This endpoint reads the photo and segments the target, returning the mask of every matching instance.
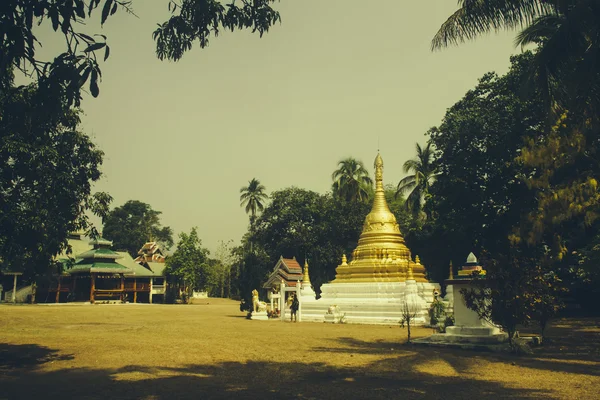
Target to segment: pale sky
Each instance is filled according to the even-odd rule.
[[[331,174],[340,159],[351,156],[362,160],[371,171],[379,142],[385,165],[384,183],[395,183],[404,176],[401,165],[415,154],[415,142],[424,143],[426,129],[439,124],[447,108],[460,99],[486,71],[507,72],[510,55],[521,51],[513,46],[514,32],[502,33],[438,52],[430,52],[430,41],[443,21],[457,9],[456,1],[440,0],[405,1],[385,0],[370,2],[355,0],[283,0],[275,5],[283,20],[262,37],[245,31],[223,32],[204,51],[197,46],[176,63],[158,61],[151,35],[157,23],[168,19],[167,0],[134,1],[133,6],[139,20],[121,11],[109,19],[102,30],[95,19],[84,32],[107,34],[112,56],[101,65],[103,76],[98,99],[86,96],[82,104],[85,114],[83,129],[105,153],[102,178],[94,190],[108,192],[114,197],[113,208],[133,199],[148,203],[156,210],[162,211],[162,223],[172,227],[176,235],[197,225],[204,245],[214,252],[219,241],[231,239],[238,244],[247,227],[248,218],[239,204],[239,189],[254,177],[260,180],[270,192],[292,186],[324,193],[331,187]],[[56,54],[60,38],[44,29],[40,35],[45,54]]]

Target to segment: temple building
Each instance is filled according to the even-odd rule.
[[[295,287],[303,280],[303,271],[300,265],[297,261],[295,257],[291,259],[286,259],[281,256],[263,287],[263,288],[268,289],[279,288],[282,281],[285,282],[286,287]]]
[[[291,259],[286,259],[281,256],[267,280],[263,285],[263,289],[267,289],[267,297],[270,302],[270,310],[283,310],[285,318],[285,309],[284,305],[291,293],[296,293],[301,287],[304,278],[303,269],[297,261],[295,257]],[[307,272],[307,265],[305,269]]]
[[[41,303],[46,302],[85,302],[96,303],[102,301],[116,301],[152,303],[163,303],[166,288],[166,284],[163,272],[165,266],[164,262],[137,262],[125,251],[112,251],[112,242],[101,238],[89,241],[80,233],[76,233],[69,236],[68,241],[76,258],[70,259],[64,254],[57,258],[63,265],[62,272],[56,273],[54,279],[39,282],[36,292],[36,301]]]
[[[138,252],[138,257],[136,257],[135,261],[141,263],[147,263],[151,262],[164,263],[165,261],[165,257],[160,247],[160,245],[156,242],[146,242]]]
[[[124,300],[125,292],[125,273],[134,272],[117,262],[122,256],[111,250],[112,242],[100,238],[89,243],[93,245],[92,249],[78,255],[78,259],[73,266],[69,267],[59,276],[55,298],[56,302],[60,302],[61,290],[68,293],[72,300],[88,300],[93,303],[98,299],[113,299]],[[76,286],[79,280],[79,288]]]
[[[417,321],[424,323],[429,305],[433,300],[433,290],[439,290],[439,285],[427,280],[425,267],[421,264],[418,256],[413,260],[411,252],[406,245],[394,215],[390,210],[385,198],[383,180],[383,158],[378,154],[374,162],[376,187],[372,209],[365,219],[357,247],[352,254],[352,259],[348,262],[346,255],[342,255],[341,264],[337,267],[335,280],[321,287],[321,298],[316,300],[310,295],[302,296],[303,320],[323,321],[324,315],[330,306],[335,305],[345,314],[345,320],[350,323],[397,324],[401,318],[401,305],[406,301],[419,308]]]

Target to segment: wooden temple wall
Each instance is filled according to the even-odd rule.
[[[94,279],[90,276],[63,276],[51,283],[47,287],[39,286],[36,295],[36,302],[43,303],[62,303],[74,301],[81,302],[90,301],[94,302],[107,301],[117,301],[122,300],[132,302],[142,302],[149,303],[151,298],[150,294],[151,288],[150,278],[117,277],[109,275],[98,275],[94,274]]]

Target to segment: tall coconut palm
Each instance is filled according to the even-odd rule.
[[[332,174],[333,183],[332,188],[334,196],[346,201],[366,201],[369,197],[370,189],[372,188],[373,182],[362,162],[351,157],[338,161],[338,168]]]
[[[264,204],[268,197],[265,192],[266,188],[255,178],[251,179],[247,186],[240,188],[240,206],[245,208],[246,213],[249,214],[250,222],[252,227],[256,220],[257,212],[264,210]]]
[[[523,46],[530,44],[538,45],[531,76],[536,79],[549,104],[555,108],[586,109],[588,116],[595,116],[600,107],[600,70],[597,66],[600,58],[600,2],[596,0],[560,0],[556,1],[534,0],[460,0],[458,10],[444,22],[432,41],[432,49],[438,49],[474,38],[482,34],[503,29],[522,29],[516,39],[516,44]]]
[[[405,206],[413,215],[417,216],[421,213],[423,197],[428,193],[431,184],[435,178],[436,173],[433,164],[433,153],[429,142],[423,149],[418,143],[416,144],[417,158],[406,161],[403,166],[404,173],[412,173],[399,181],[396,192],[396,197],[409,192],[405,202]]]

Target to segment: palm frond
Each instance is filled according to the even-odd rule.
[[[535,20],[518,34],[515,40],[515,46],[519,46],[524,47],[529,44],[539,44],[546,41],[556,33],[564,19],[557,15],[547,15],[539,17]]]
[[[452,44],[456,44],[473,39],[479,35],[503,29],[512,29],[530,24],[537,17],[556,13],[556,4],[552,2],[547,2],[540,0],[463,0],[459,1],[460,8],[444,22],[434,37],[431,44],[432,50],[437,50]]]
[[[250,215],[251,219],[255,218],[257,210],[261,212],[264,208],[263,201],[269,197],[263,192],[266,190],[265,186],[261,184],[259,180],[255,178],[253,178],[246,187],[242,187],[240,190],[240,206],[245,207],[245,212]]]
[[[372,186],[373,182],[369,176],[369,174],[362,162],[351,157],[338,161],[338,168],[332,174],[332,178],[333,182],[332,187],[333,194],[337,197],[349,201],[361,200],[364,196],[362,189],[363,185]]]
[[[414,190],[416,186],[415,176],[414,175],[410,175],[410,176],[405,177],[399,181],[395,194],[396,199],[399,195],[402,195],[407,192],[410,191]]]
[[[403,169],[405,173],[416,171],[419,169],[421,164],[419,160],[411,159],[412,160],[407,160],[403,165]]]
[[[416,186],[407,197],[404,204],[405,204],[406,209],[417,216],[421,208],[422,193],[418,186]]]

